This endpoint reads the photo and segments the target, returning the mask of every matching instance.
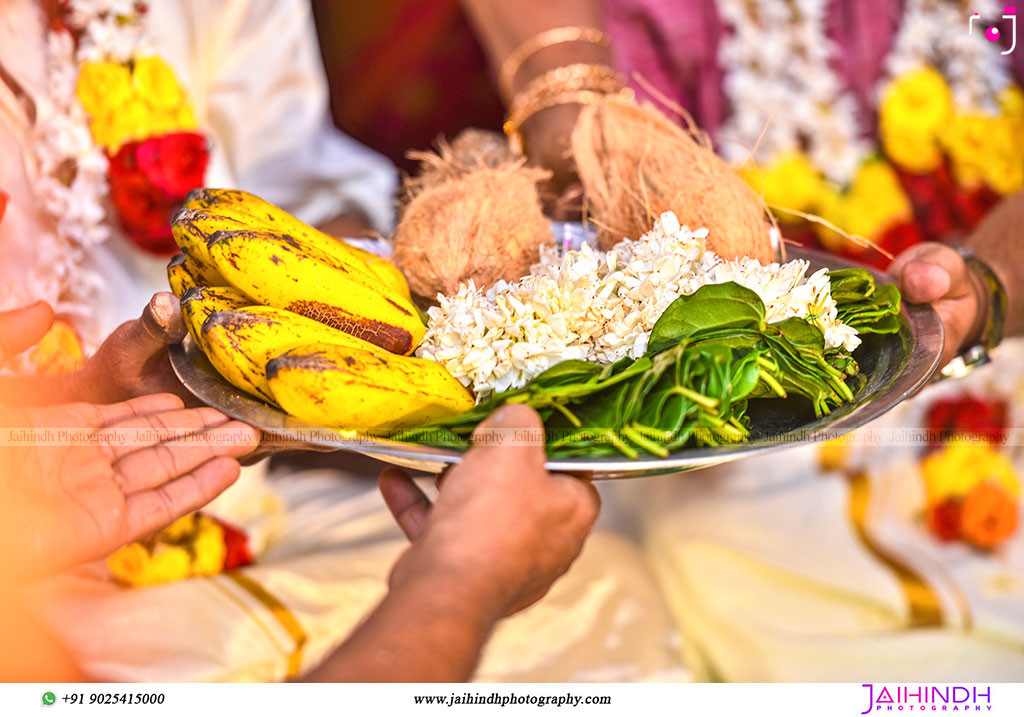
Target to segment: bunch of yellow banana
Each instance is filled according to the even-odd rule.
[[[314,229],[262,199],[238,190],[203,189],[194,191],[172,222],[173,234],[182,252],[168,264],[168,282],[181,300],[183,316],[190,334],[220,374],[236,387],[315,424],[375,432],[409,427],[472,407],[473,395],[437,363],[409,357],[426,331],[401,273],[389,262]]]
[[[301,345],[346,345],[365,350],[381,351],[378,347],[343,332],[289,311],[266,306],[252,306],[233,310],[215,311],[206,318],[201,326],[199,343],[205,350],[215,368],[233,385],[269,401],[274,402],[266,377],[267,362],[291,348]]]

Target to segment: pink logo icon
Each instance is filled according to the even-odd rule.
[[[1000,54],[1005,55],[1012,53],[1015,49],[1016,45],[1016,7],[1012,6],[1007,6],[1001,19],[1010,21],[1011,31],[1011,43],[1009,48]],[[993,25],[988,28],[984,31],[985,38],[990,42],[998,42],[1002,36],[999,28]],[[969,33],[973,35],[973,23],[981,18],[980,13],[974,13],[969,20]]]

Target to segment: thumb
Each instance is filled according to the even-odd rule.
[[[395,468],[387,468],[379,476],[379,489],[387,506],[401,529],[410,541],[416,540],[423,531],[429,515],[431,506],[430,501],[405,471]]]
[[[522,404],[506,404],[494,412],[478,425],[472,435],[472,442],[475,448],[482,449],[505,446],[530,447],[539,447],[543,452],[544,442],[544,430],[540,415],[533,409]]]
[[[178,299],[170,292],[160,292],[153,296],[139,318],[125,323],[118,327],[107,340],[101,350],[116,350],[121,357],[130,357],[138,360],[140,364],[169,345],[180,342],[184,337],[186,330],[180,311]]]
[[[935,243],[925,243],[910,248],[896,259],[890,269],[890,273],[896,277],[900,291],[910,303],[933,303],[944,298],[960,298],[966,295],[972,290],[966,266],[961,256],[951,247]]]
[[[27,307],[4,312],[0,312],[0,364],[8,358],[16,355],[36,344],[48,332],[52,325],[54,317],[53,311],[49,304],[40,301]]]
[[[482,471],[491,473],[496,466],[523,461],[520,465],[541,468],[546,462],[544,426],[540,415],[530,407],[520,404],[509,404],[501,407],[475,428],[472,437],[473,447],[468,451],[457,472],[461,474],[470,474]]]

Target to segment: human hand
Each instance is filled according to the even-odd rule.
[[[0,412],[5,443],[0,446],[0,494],[0,564],[5,575],[27,576],[44,574],[103,557],[127,542],[143,538],[209,502],[236,480],[240,469],[236,458],[254,449],[259,441],[259,432],[210,408],[184,409],[180,398],[167,394],[146,396],[111,405],[73,404]]]
[[[383,471],[379,487],[393,515],[412,543],[394,567],[391,577],[392,590],[422,578],[446,581],[464,603],[476,601],[495,619],[517,612],[540,599],[577,557],[600,509],[599,495],[591,483],[568,476],[548,473],[544,467],[543,426],[537,413],[522,405],[506,405],[474,431],[474,448],[467,452],[462,462],[448,472],[434,507],[405,472],[394,468]]]
[[[173,294],[162,292],[154,295],[138,319],[126,322],[117,328],[79,370],[72,373],[33,377],[15,376],[0,378],[0,398],[10,405],[40,405],[78,401],[99,404],[112,403],[155,393],[173,393],[192,405],[199,405],[177,380],[169,361],[168,346],[181,341],[186,333],[177,298]],[[24,308],[0,313],[0,367],[8,359],[37,343],[52,325],[53,311],[44,301]]]
[[[570,140],[580,109],[577,105],[561,105],[541,111],[527,121],[522,128],[525,153],[532,164],[553,172],[551,178],[541,185],[540,192],[547,215],[558,221],[578,220],[583,213],[583,194],[571,153]]]
[[[76,397],[92,403],[111,403],[157,393],[173,393],[194,406],[196,401],[179,382],[170,365],[168,347],[181,341],[186,333],[178,298],[168,292],[159,292],[152,297],[139,318],[123,323],[110,335],[87,361],[75,378]]]
[[[932,242],[916,244],[900,254],[891,264],[888,272],[896,279],[903,298],[912,303],[930,303],[939,315],[946,332],[941,367],[948,363],[967,345],[978,338],[985,320],[987,292],[983,283],[968,267],[961,256],[949,246]]]

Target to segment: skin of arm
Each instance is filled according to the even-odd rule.
[[[541,0],[525,0],[519,3],[497,2],[493,0],[462,0],[462,4],[483,44],[493,73],[496,77],[506,58],[523,42],[548,29],[567,26],[603,27],[603,5],[597,0],[562,0],[558,2],[545,2]],[[575,182],[575,172],[569,159],[568,142],[579,111],[577,105],[565,105],[544,110],[531,117],[521,128],[527,155],[533,163],[551,170],[555,176],[546,189],[552,198],[560,196]],[[556,67],[577,63],[612,64],[608,47],[589,43],[577,42],[555,45],[537,52],[524,62],[515,78],[513,93],[521,92],[534,78]],[[506,104],[512,99],[505,97]]]
[[[462,682],[470,677],[493,626],[500,616],[473,595],[459,594],[458,583],[444,576],[438,575],[417,580],[392,589],[380,604],[323,666],[308,677],[309,681],[341,682]]]

